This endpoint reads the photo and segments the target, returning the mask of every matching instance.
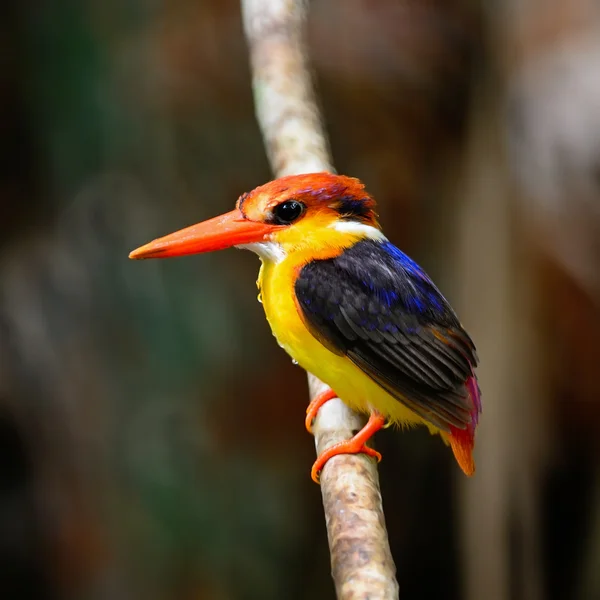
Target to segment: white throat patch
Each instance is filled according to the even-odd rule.
[[[261,259],[269,261],[276,264],[282,261],[287,256],[280,244],[270,241],[266,241],[264,242],[259,242],[248,244],[237,245],[236,248],[249,250],[257,254]]]

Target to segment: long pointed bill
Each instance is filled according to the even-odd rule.
[[[244,219],[240,211],[236,209],[217,217],[189,227],[155,240],[131,252],[128,258],[135,259],[164,258],[214,251],[240,245],[264,241],[269,234],[282,227]]]

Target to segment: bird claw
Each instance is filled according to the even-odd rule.
[[[370,447],[363,444],[362,446],[356,448],[347,446],[353,440],[349,440],[346,442],[341,442],[332,446],[320,455],[314,463],[311,470],[311,477],[315,483],[320,484],[320,473],[327,461],[334,456],[342,454],[357,454],[361,453],[376,459],[378,463],[383,459],[381,453]]]
[[[381,461],[382,455],[374,449],[366,445],[367,440],[377,431],[384,427],[385,422],[385,418],[377,412],[373,412],[370,417],[368,423],[352,438],[333,445],[327,449],[317,458],[311,470],[311,477],[316,484],[320,483],[320,472],[328,460],[337,455],[344,454],[355,454],[362,453],[377,459],[377,463]]]
[[[337,397],[336,393],[330,388],[328,388],[317,395],[309,404],[306,411],[305,426],[308,432],[312,434],[312,426],[313,422],[316,417],[319,410],[327,401]]]

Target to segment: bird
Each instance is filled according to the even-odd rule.
[[[337,396],[352,409],[369,417],[366,425],[351,438],[326,449],[315,462],[310,475],[318,484],[320,472],[328,460],[337,455],[363,453],[380,460],[382,455],[366,443],[381,428],[393,425],[403,428],[422,424],[450,446],[458,464],[467,477],[475,473],[473,454],[475,433],[481,411],[481,395],[475,371],[478,361],[475,346],[451,306],[423,269],[385,237],[379,224],[375,201],[359,179],[327,172],[283,176],[241,195],[232,211],[149,242],[129,254],[132,259],[164,258],[214,251],[232,247],[251,250],[259,256],[261,263],[257,284],[266,318],[276,339],[295,362],[329,386],[309,403],[304,422],[309,433],[320,406]]]

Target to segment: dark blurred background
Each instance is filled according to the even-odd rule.
[[[308,475],[315,449],[303,426],[307,396],[305,376],[275,344],[256,298],[257,257],[237,251],[166,261],[130,262],[127,252],[150,239],[230,209],[239,194],[271,178],[254,116],[247,53],[236,0],[3,0],[0,7],[0,592],[2,599],[330,599],[334,597],[320,494]],[[314,0],[311,4],[309,47],[338,172],[361,177],[378,200],[386,234],[432,273],[478,344],[484,411],[477,444],[478,473],[471,481],[461,476],[448,449],[424,430],[379,433],[383,499],[403,600],[594,600],[600,598],[600,119],[600,10],[595,0],[477,2],[473,0]]]

